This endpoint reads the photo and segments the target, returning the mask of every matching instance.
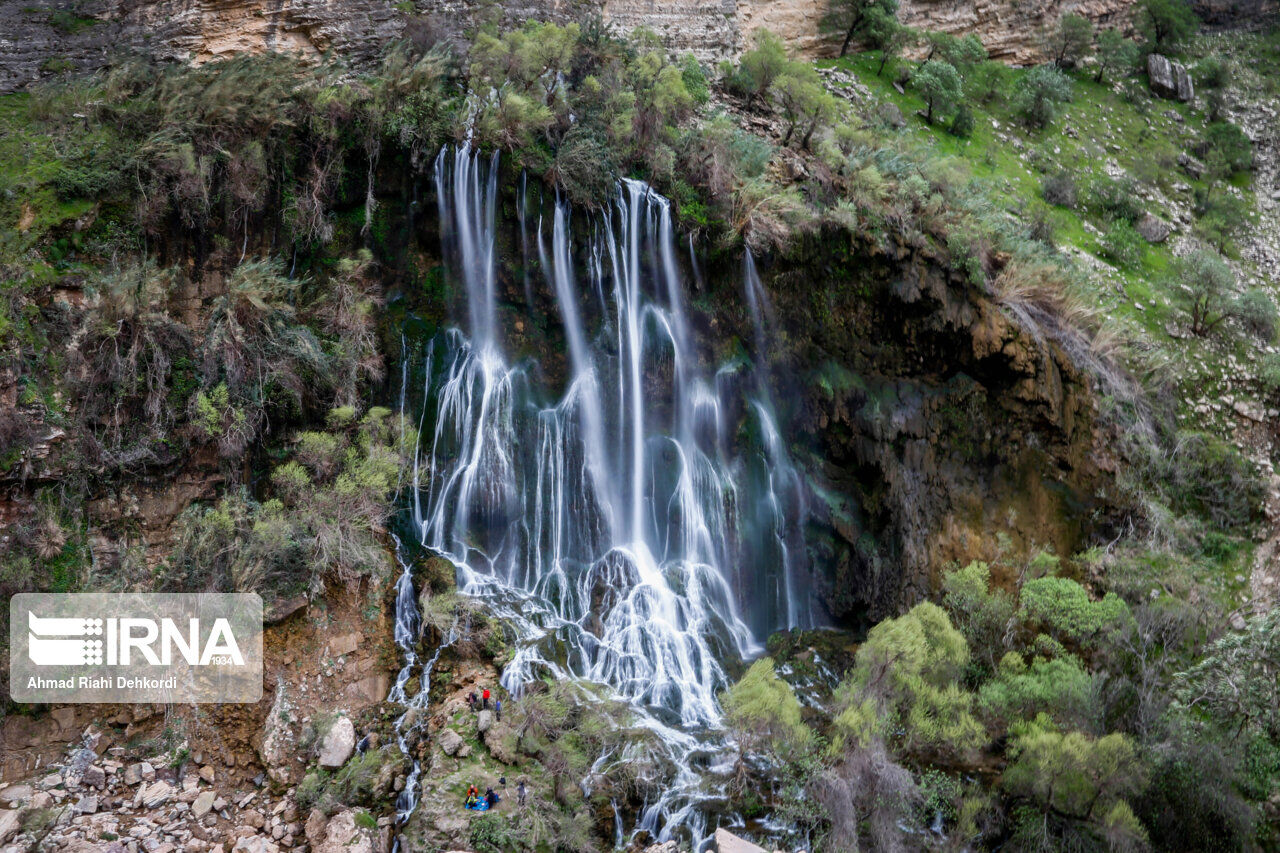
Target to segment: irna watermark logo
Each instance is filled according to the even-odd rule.
[[[257,594],[137,594],[19,594],[10,601],[10,682],[12,699],[22,702],[96,703],[109,702],[156,702],[189,703],[256,702],[262,693],[262,602]]]

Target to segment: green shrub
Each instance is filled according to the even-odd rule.
[[[1147,777],[1137,749],[1131,740],[1120,733],[1095,739],[1078,732],[1061,733],[1038,721],[1016,737],[1011,750],[1014,760],[1002,777],[1001,784],[1012,796],[1026,798],[1039,814],[1039,825],[1028,826],[1027,816],[1018,816],[1015,838],[1020,849],[1033,838],[1083,832],[1093,834],[1095,847],[1106,839],[1129,848],[1145,846],[1147,838],[1145,829],[1133,813],[1127,800],[1143,790]],[[1029,829],[1033,834],[1030,839],[1017,837]]]
[[[1235,314],[1247,331],[1265,343],[1269,343],[1275,338],[1277,318],[1277,312],[1275,304],[1268,292],[1260,288],[1250,288],[1243,293],[1236,302]]]
[[[1261,357],[1258,372],[1258,380],[1262,393],[1267,399],[1272,401],[1280,399],[1280,353],[1267,353]]]
[[[307,811],[319,804],[328,780],[328,775],[325,771],[317,770],[308,771],[294,793],[300,810]]]
[[[1210,172],[1221,177],[1228,177],[1234,173],[1251,169],[1253,160],[1252,145],[1248,137],[1240,127],[1228,121],[1215,121],[1208,126],[1201,146]]]
[[[736,69],[727,82],[730,89],[746,97],[749,103],[756,103],[769,92],[776,78],[782,74],[790,63],[785,46],[781,38],[767,29],[761,29],[754,34],[754,46],[743,53]]]
[[[333,773],[325,787],[323,798],[332,806],[361,806],[373,808],[381,806],[381,799],[387,792],[379,788],[380,783],[390,783],[393,776],[383,770],[387,764],[400,762],[402,757],[396,746],[387,746],[377,750],[368,751],[362,755],[354,755],[340,768]]]
[[[1104,174],[1096,177],[1088,186],[1086,197],[1086,206],[1097,214],[1114,221],[1136,222],[1145,213],[1142,201],[1138,196],[1132,178],[1126,176],[1116,179]]]
[[[1124,220],[1116,220],[1109,225],[1102,237],[1103,255],[1125,269],[1136,267],[1142,260],[1145,242],[1134,226]]]
[[[1096,722],[1092,706],[1092,679],[1077,657],[1070,655],[1054,659],[1034,658],[1028,664],[1020,654],[1010,651],[1001,662],[995,678],[983,685],[979,693],[979,705],[986,716],[1006,726],[1044,714],[1065,728],[1091,729]]]
[[[1059,170],[1045,177],[1042,182],[1041,191],[1042,199],[1051,204],[1074,209],[1077,203],[1077,186],[1075,176],[1067,170]]]
[[[598,207],[606,203],[612,195],[618,176],[609,148],[588,130],[576,125],[565,137],[555,154],[551,176],[563,189],[568,198],[574,203],[589,207]]]
[[[1233,530],[1247,527],[1258,517],[1264,490],[1254,465],[1233,445],[1209,434],[1192,432],[1180,434],[1163,470],[1165,484],[1174,508],[1180,511],[1193,513],[1225,529]]]
[[[695,56],[691,53],[685,53],[681,58],[679,64],[685,88],[696,106],[704,105],[710,100],[710,95],[707,77],[705,72]]]
[[[1014,611],[1014,603],[1010,595],[1002,590],[991,588],[989,567],[985,562],[973,561],[963,568],[948,573],[943,580],[943,594],[942,603],[967,641],[973,654],[983,662],[983,669],[988,672],[994,669],[1004,647],[1003,639]]]

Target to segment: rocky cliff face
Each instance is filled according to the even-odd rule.
[[[497,21],[508,25],[532,17],[555,20],[579,19],[597,13],[624,31],[643,24],[661,33],[675,51],[691,50],[702,60],[715,60],[739,53],[757,29],[768,28],[782,34],[797,51],[813,56],[831,52],[840,39],[820,31],[827,0],[504,0],[498,4],[466,0],[418,0],[394,5],[387,0],[87,0],[71,10],[56,0],[0,0],[0,91],[14,90],[58,71],[99,67],[120,52],[136,51],[154,57],[200,62],[245,51],[284,50],[318,58],[329,51],[360,61],[374,56],[384,45],[419,27],[445,35],[462,32],[484,22]],[[901,14],[905,23],[918,28],[977,34],[995,58],[1022,63],[1038,59],[1040,32],[1067,10],[1084,14],[1100,24],[1127,27],[1132,0],[980,0],[904,0]],[[1206,21],[1219,25],[1249,23],[1277,13],[1278,0],[1200,0],[1198,9]]]

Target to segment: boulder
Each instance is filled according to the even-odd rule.
[[[891,102],[885,101],[880,104],[876,109],[876,115],[880,122],[887,127],[897,130],[906,127],[906,121],[899,107]]]
[[[99,808],[99,800],[97,795],[87,795],[80,798],[73,808],[75,812],[81,814],[96,814]]]
[[[85,769],[81,779],[82,783],[100,790],[104,788],[106,784],[106,774],[104,769],[97,765],[91,765]]]
[[[148,808],[157,808],[165,804],[173,797],[174,791],[173,787],[163,780],[158,780],[140,791],[139,797],[141,804]]]
[[[330,640],[330,650],[332,654],[338,656],[349,655],[355,652],[359,646],[361,641],[361,636],[356,633],[351,633],[335,637]]]
[[[515,739],[513,730],[506,723],[496,723],[483,734],[484,741],[492,757],[504,764],[511,765],[518,763],[520,757],[515,753],[514,746]]]
[[[477,730],[482,734],[486,732],[492,727],[494,720],[493,712],[487,710],[483,710],[478,714],[477,723]]]
[[[26,803],[32,797],[33,791],[31,786],[23,784],[12,785],[0,791],[0,804],[12,807]]]
[[[373,853],[373,840],[369,831],[356,826],[353,813],[349,810],[344,810],[330,818],[326,825],[323,839],[313,846],[314,853]]]
[[[345,764],[354,752],[356,740],[354,727],[350,719],[341,715],[332,725],[323,738],[319,752],[318,762],[321,767],[330,768],[337,768]]]
[[[439,736],[439,743],[441,748],[446,755],[464,757],[465,753],[463,751],[466,746],[464,739],[455,731],[451,729],[444,729]]]
[[[324,839],[327,826],[327,818],[323,812],[318,809],[312,809],[305,824],[304,833],[307,840],[313,848],[321,843]]]
[[[294,710],[287,696],[286,684],[282,680],[277,682],[276,693],[271,709],[263,726],[261,739],[257,744],[258,754],[269,775],[276,782],[286,785],[289,780],[289,772],[291,759],[295,751],[293,732],[289,723]]]
[[[232,853],[279,853],[279,846],[265,837],[257,835],[252,835],[239,838],[232,849]]]
[[[1184,102],[1190,102],[1194,97],[1194,88],[1192,79],[1186,67],[1159,54],[1153,53],[1148,56],[1148,68],[1149,84],[1152,91],[1159,96]]]
[[[715,847],[718,853],[769,853],[765,849],[733,834],[722,828],[718,828],[715,833],[714,838]]]
[[[198,819],[209,813],[212,809],[217,795],[211,790],[205,790],[197,796],[192,805],[192,814]]]
[[[1180,167],[1190,176],[1197,179],[1201,178],[1204,174],[1206,169],[1205,164],[1186,152],[1179,153],[1177,161]]]
[[[0,811],[0,844],[4,844],[13,836],[18,832],[20,825],[18,809]]]
[[[1135,230],[1149,243],[1162,243],[1168,238],[1171,232],[1171,226],[1159,218],[1149,213],[1143,216],[1135,225]]]

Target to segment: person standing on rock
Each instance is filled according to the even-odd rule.
[[[482,692],[482,709],[487,710],[489,702],[490,696],[490,692],[488,688],[484,688]]]
[[[495,709],[496,721],[501,722],[502,703],[501,700],[495,697]]]
[[[522,807],[526,805],[526,787],[523,779],[518,782],[517,789],[517,796],[518,804]]]
[[[468,693],[467,699],[468,705],[470,710],[475,711],[477,702],[477,696],[474,690]]]

